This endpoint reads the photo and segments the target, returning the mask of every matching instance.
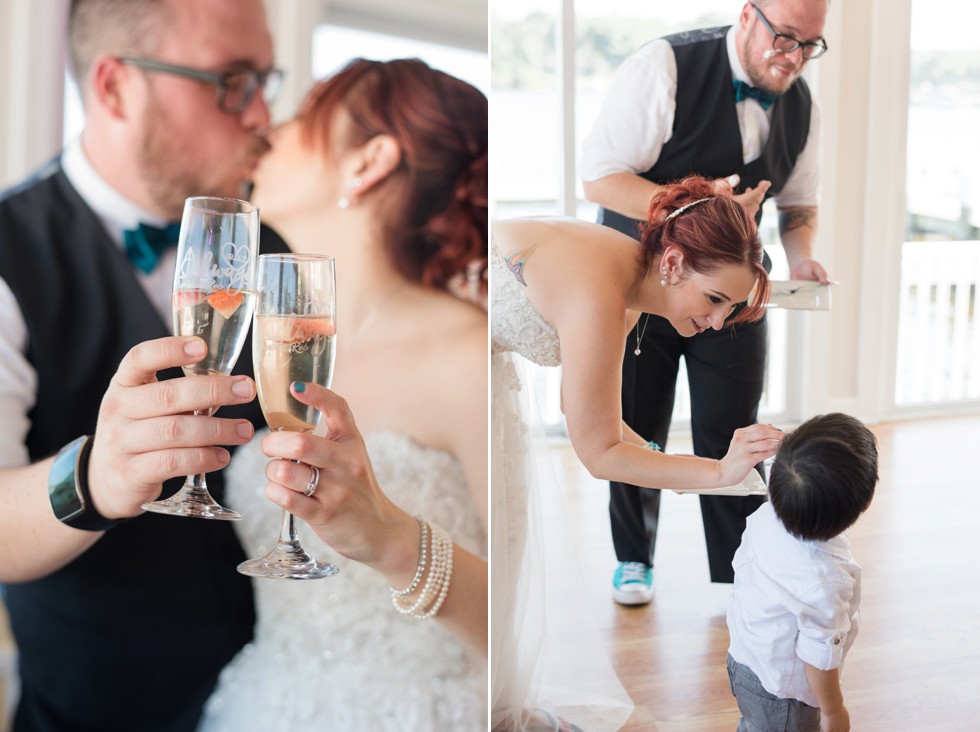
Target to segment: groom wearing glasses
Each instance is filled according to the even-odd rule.
[[[763,201],[774,196],[779,214],[779,232],[793,278],[828,282],[825,270],[812,256],[817,220],[818,184],[819,109],[801,75],[808,63],[828,51],[823,33],[829,0],[757,0],[745,3],[734,26],[682,32],[648,43],[622,64],[584,146],[579,168],[587,198],[601,205],[597,221],[635,237],[657,186],[693,173],[717,179],[719,191],[734,185],[736,198],[760,221]],[[623,365],[623,415],[627,424],[647,439],[665,446],[670,424],[679,360],[684,356],[690,387],[694,452],[702,457],[723,458],[735,429],[757,422],[766,364],[766,320],[682,338],[662,318],[644,314],[636,326],[643,340],[630,338]],[[650,603],[660,492],[611,482],[610,513],[613,541],[619,563],[613,578],[613,598],[622,605]],[[762,497],[700,497],[712,582],[733,582],[732,561],[748,517],[764,501]]]
[[[0,521],[0,582],[19,653],[20,696],[13,731],[120,730],[192,732],[221,669],[253,635],[254,613],[250,582],[234,570],[244,555],[229,523],[141,513],[140,503],[174,493],[185,475],[209,472],[208,486],[221,501],[223,469],[234,446],[246,443],[262,420],[254,395],[249,357],[240,358],[236,375],[182,380],[180,367],[201,359],[186,347],[203,342],[169,337],[176,226],[187,196],[206,195],[241,198],[256,163],[268,148],[269,107],[279,79],[261,0],[71,0],[68,29],[72,71],[81,93],[86,119],[82,135],[31,179],[0,195]],[[263,250],[285,251],[282,241],[264,229]]]

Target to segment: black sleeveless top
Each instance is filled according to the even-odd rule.
[[[194,730],[202,705],[214,687],[218,672],[252,636],[254,612],[250,581],[235,571],[244,554],[229,523],[147,514],[113,528],[80,557],[43,579],[3,587],[19,655],[23,707],[18,710],[18,730]],[[28,328],[27,358],[37,374],[37,398],[26,443],[32,461],[44,459],[77,436],[94,432],[101,399],[121,359],[136,343],[168,335],[168,329],[141,286],[125,253],[114,243],[55,161],[30,181],[0,198],[0,275],[13,292]],[[264,423],[257,401],[221,409],[221,417],[250,419],[257,427]],[[263,251],[287,251],[284,242],[268,228],[261,229]],[[224,491],[221,472],[208,475],[208,487],[220,503]],[[245,344],[235,372],[251,374],[250,341]],[[174,494],[183,481],[179,478],[167,482],[162,495]],[[161,380],[182,375],[178,368],[157,374]]]
[[[741,179],[737,192],[756,186],[761,180],[769,180],[772,184],[765,197],[778,194],[786,183],[807,140],[810,123],[811,99],[805,80],[799,79],[774,103],[768,140],[759,158],[747,164],[743,163],[742,142],[738,122],[732,76],[726,42],[728,26],[680,33],[664,37],[674,51],[677,68],[677,86],[672,136],[664,146],[653,168],[640,175],[660,185],[694,174],[717,179],[737,172]],[[638,221],[601,207],[596,221],[638,239]],[[761,205],[756,220],[762,217]]]

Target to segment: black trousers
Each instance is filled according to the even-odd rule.
[[[687,338],[679,336],[667,320],[656,316],[643,314],[637,325],[642,331],[649,316],[640,346],[641,355],[636,357],[636,329],[629,335],[623,365],[622,407],[625,422],[645,439],[654,441],[666,449],[680,358],[685,358],[690,390],[694,454],[717,459],[726,455],[734,430],[758,422],[758,407],[764,385],[767,341],[767,320],[710,331]],[[611,481],[609,508],[613,541],[618,560],[653,564],[661,492]],[[766,501],[764,497],[700,496],[711,582],[734,582],[731,560],[741,541],[747,517]]]

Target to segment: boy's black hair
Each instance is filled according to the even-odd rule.
[[[828,540],[849,528],[870,504],[878,478],[878,453],[875,437],[860,421],[846,414],[832,413],[812,418],[784,438],[772,466],[769,484],[770,501],[777,516],[791,534],[804,540]]]

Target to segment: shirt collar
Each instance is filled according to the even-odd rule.
[[[123,230],[135,228],[140,222],[158,226],[165,226],[167,222],[159,217],[145,211],[114,188],[95,170],[83,149],[80,137],[76,137],[66,144],[62,154],[62,167],[69,181],[84,201],[95,213],[101,221],[109,235],[118,246],[123,247]]]
[[[769,524],[769,530],[776,535],[783,535],[789,537],[794,541],[801,543],[840,559],[851,559],[851,543],[846,534],[842,532],[828,540],[805,540],[792,536],[786,529],[775,513],[771,503],[767,501],[755,512]]]

